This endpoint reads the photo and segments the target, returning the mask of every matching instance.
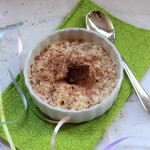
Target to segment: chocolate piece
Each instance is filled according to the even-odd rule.
[[[89,65],[75,65],[77,66],[72,66],[68,67],[68,72],[66,81],[71,84],[78,83],[78,82],[83,80],[88,77],[89,69]]]

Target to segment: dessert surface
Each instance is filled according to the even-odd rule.
[[[107,53],[103,48],[94,44],[94,43],[81,40],[68,40],[64,41],[61,41],[57,43],[54,43],[48,46],[39,53],[35,58],[33,63],[31,64],[30,69],[29,79],[33,90],[36,95],[40,97],[40,99],[44,101],[50,105],[56,107],[66,110],[78,110],[87,109],[95,105],[100,103],[111,94],[116,85],[117,77],[117,70],[116,66],[113,61]]]

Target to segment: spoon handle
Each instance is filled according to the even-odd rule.
[[[126,72],[126,73],[128,76],[132,85],[134,88],[137,95],[140,100],[146,111],[150,114],[150,98],[143,88],[139,83],[133,74],[130,69],[127,65],[123,59],[123,65],[124,69]]]

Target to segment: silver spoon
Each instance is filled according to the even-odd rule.
[[[114,41],[115,37],[115,31],[113,25],[108,17],[103,13],[99,11],[92,11],[88,13],[86,17],[86,26],[88,30],[93,30],[101,34],[111,41],[112,42]],[[150,114],[150,98],[143,88],[139,83],[135,77],[126,63],[122,58],[123,65],[124,69],[125,70],[132,85],[137,95],[146,111]]]

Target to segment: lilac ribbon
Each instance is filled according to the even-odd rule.
[[[4,149],[2,150],[10,150],[10,148],[8,148],[3,144],[0,142],[0,146]]]
[[[128,137],[124,137],[120,139],[119,139],[116,141],[115,141],[104,148],[103,150],[111,150],[114,146],[123,141],[130,138],[133,138],[135,136],[126,136]]]

